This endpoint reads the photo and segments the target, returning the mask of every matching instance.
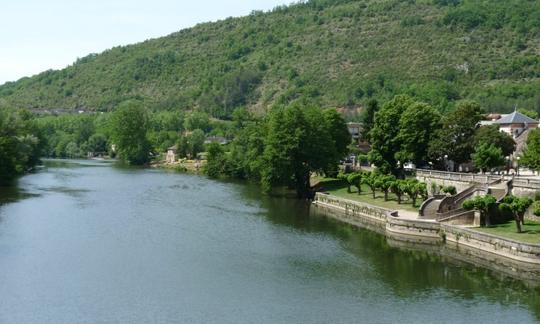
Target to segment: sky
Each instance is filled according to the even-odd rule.
[[[71,64],[79,57],[83,57],[91,53],[99,53],[114,46],[130,44],[166,35],[184,28],[190,27],[202,22],[213,21],[226,18],[247,15],[253,10],[270,10],[278,5],[290,3],[286,0],[120,0],[0,0],[0,84],[9,81],[14,81],[25,76],[30,76],[49,69],[59,69]]]

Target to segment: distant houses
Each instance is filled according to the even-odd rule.
[[[514,113],[506,114],[490,114],[487,116],[487,120],[481,121],[480,126],[491,125],[499,125],[500,132],[504,132],[516,139],[523,135],[527,130],[538,128],[539,121],[529,117],[517,111],[512,112]]]
[[[168,148],[166,154],[166,163],[175,163],[178,149],[178,147],[179,146],[175,145]]]

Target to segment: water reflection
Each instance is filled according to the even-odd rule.
[[[251,200],[260,202],[267,211],[264,215],[269,221],[275,224],[294,228],[299,231],[331,235],[339,240],[343,247],[362,260],[367,260],[382,281],[398,296],[405,298],[413,298],[440,290],[449,293],[457,299],[473,301],[481,297],[491,302],[506,305],[527,305],[534,313],[537,319],[540,320],[540,288],[538,280],[532,282],[515,279],[504,273],[472,265],[475,261],[450,249],[443,249],[439,246],[406,243],[398,241],[388,240],[385,236],[366,229],[357,228],[327,217],[316,208],[310,208],[309,204],[292,199],[261,197],[255,186],[246,186],[244,193],[245,197]],[[290,217],[292,210],[296,217]]]

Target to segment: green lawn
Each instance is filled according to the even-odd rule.
[[[401,205],[397,203],[397,197],[391,193],[388,194],[389,201],[384,201],[384,192],[376,191],[376,197],[374,200],[371,191],[367,186],[363,185],[361,194],[359,196],[356,187],[351,187],[352,193],[347,193],[347,185],[341,180],[330,178],[319,178],[313,182],[318,182],[317,186],[324,189],[324,191],[336,196],[369,204],[393,210],[398,210],[400,209],[414,212],[418,212],[422,199],[418,198],[416,207],[412,207],[412,201],[404,194]]]
[[[518,241],[530,243],[540,244],[540,223],[531,221],[525,220],[525,224],[522,228],[523,232],[518,234],[517,231],[515,221],[510,221],[506,223],[483,228],[475,228],[475,230],[490,234],[497,235]]]

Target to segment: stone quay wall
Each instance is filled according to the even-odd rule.
[[[447,248],[463,253],[475,260],[475,264],[496,270],[508,267],[514,271],[524,271],[529,274],[531,278],[540,278],[540,244],[529,244],[475,231],[464,227],[427,220],[400,218],[397,212],[375,206],[317,192],[313,203],[316,208],[327,216],[352,225],[373,230],[386,236],[391,240],[437,247],[438,249]]]

